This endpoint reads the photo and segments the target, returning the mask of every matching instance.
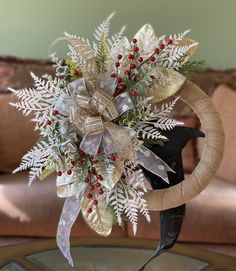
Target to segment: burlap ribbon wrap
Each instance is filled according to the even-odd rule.
[[[163,210],[180,206],[199,194],[208,184],[215,174],[219,166],[222,159],[224,147],[224,133],[222,124],[218,113],[210,98],[196,85],[188,80],[178,93],[180,99],[194,111],[201,121],[201,127],[205,134],[205,144],[201,159],[194,171],[180,183],[167,189],[149,191],[146,195],[146,198],[149,210]]]

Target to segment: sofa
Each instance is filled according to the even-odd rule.
[[[11,174],[12,170],[17,167],[23,154],[34,145],[38,136],[34,129],[33,124],[30,120],[31,116],[26,118],[8,103],[16,101],[16,97],[8,91],[8,87],[17,88],[33,87],[33,83],[29,74],[31,70],[38,75],[49,74],[54,75],[54,69],[50,61],[34,60],[28,60],[10,57],[0,57],[0,185],[0,247],[18,243],[30,242],[38,238],[55,238],[57,226],[64,200],[57,198],[56,191],[55,176],[53,175],[42,181],[35,181],[30,188],[27,184],[27,172]],[[178,241],[201,247],[229,255],[236,256],[236,171],[235,163],[236,159],[236,127],[234,126],[236,114],[236,70],[218,71],[209,69],[191,75],[190,80],[194,82],[210,95],[221,116],[225,128],[226,140],[224,158],[216,176],[204,191],[194,199],[187,203],[187,210],[181,234]],[[133,236],[131,225],[128,223],[122,228],[114,226],[112,233],[112,237],[127,237],[159,239],[159,213],[152,211],[151,215],[152,223],[148,223],[140,216],[137,234]],[[184,169],[186,174],[190,174],[197,164],[200,158],[204,139],[193,139],[187,144],[182,153]],[[200,129],[200,122],[191,110],[179,102],[176,107],[175,117],[184,122],[186,126]],[[97,234],[89,229],[80,216],[73,229],[72,236],[94,236]]]

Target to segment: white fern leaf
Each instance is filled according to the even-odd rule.
[[[161,117],[168,116],[172,111],[174,107],[175,106],[177,101],[178,101],[179,97],[178,97],[172,101],[167,101],[169,102],[162,103],[161,108],[158,108],[156,105],[154,108],[154,117],[152,118]],[[152,119],[151,117],[150,119]]]
[[[124,210],[125,198],[123,190],[122,183],[120,182],[118,182],[115,187],[111,190],[109,191],[111,192],[109,197],[107,201],[108,201],[109,204],[113,209],[115,213],[117,221],[120,226],[123,225],[122,216]]]
[[[110,26],[110,22],[113,17],[114,17],[115,13],[114,11],[113,13],[112,13],[98,26],[95,30],[94,36],[95,38],[98,42],[100,41],[103,35],[109,36],[108,35]]]
[[[184,38],[191,30],[184,30],[186,31],[176,34],[170,35],[170,39],[174,40],[173,41],[173,44],[176,44]]]
[[[113,50],[117,45],[118,44],[120,43],[123,37],[126,27],[127,26],[123,26],[118,33],[113,34],[111,37],[111,38],[108,39],[108,43],[110,47],[110,51],[112,52]]]
[[[46,141],[42,141],[38,143],[37,144],[37,145],[32,148],[28,153],[23,156],[22,161],[19,167],[14,170],[13,173],[15,173],[29,169],[30,169],[29,178],[30,183],[37,177],[41,174],[43,168],[47,165],[48,161],[48,157],[49,157],[51,152],[50,147],[52,147],[45,142]]]
[[[155,127],[162,130],[170,130],[177,126],[178,125],[184,124],[183,123],[171,118],[165,117],[163,117],[159,119],[155,122],[154,127]]]

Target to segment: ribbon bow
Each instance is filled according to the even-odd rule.
[[[126,144],[126,150],[130,143],[131,139],[127,130],[125,127],[121,127],[111,122],[126,111],[134,107],[131,99],[127,93],[120,93],[117,97],[113,97],[116,87],[116,80],[106,75],[100,75],[98,87],[94,92],[94,87],[87,81],[84,78],[71,82],[68,87],[74,98],[74,104],[71,109],[70,116],[71,122],[74,124],[81,134],[83,138],[80,145],[80,149],[89,154],[96,155],[100,145],[102,145],[106,154],[117,153],[121,155]],[[122,145],[120,143],[121,133],[122,135]]]

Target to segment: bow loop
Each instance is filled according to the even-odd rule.
[[[127,93],[118,95],[114,100],[113,94],[114,94],[116,87],[116,80],[115,80],[107,75],[100,75],[99,88],[94,91],[91,87],[90,89],[90,84],[84,80],[84,78],[71,82],[68,87],[74,98],[74,104],[72,107],[70,114],[70,119],[81,133],[83,138],[80,145],[80,149],[89,154],[96,155],[100,144],[103,144],[107,154],[115,153],[122,153],[124,152],[119,145],[115,143],[116,141],[115,129],[117,125],[110,122],[115,119],[119,116],[119,115],[134,107],[131,99]],[[125,129],[122,126],[119,130]],[[127,139],[129,136],[127,133]]]

